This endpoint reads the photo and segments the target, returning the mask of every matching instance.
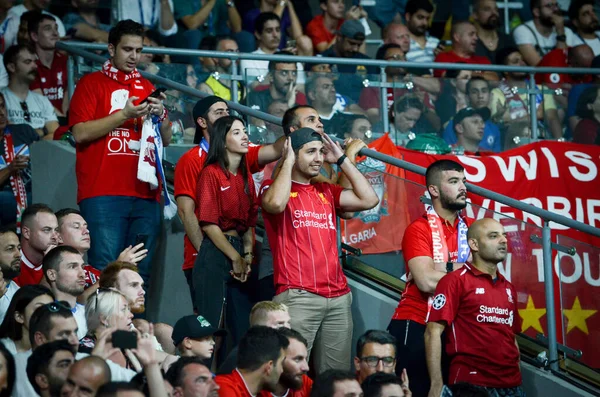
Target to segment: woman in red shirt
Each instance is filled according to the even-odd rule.
[[[600,88],[597,86],[591,86],[583,91],[577,102],[576,113],[582,119],[577,125],[573,134],[573,142],[585,144],[595,144],[600,145],[600,97],[599,92]]]
[[[246,282],[250,272],[250,265],[253,259],[254,229],[257,220],[258,206],[253,180],[248,168],[246,157],[249,141],[243,121],[239,117],[227,116],[216,121],[210,135],[210,146],[207,159],[197,184],[196,201],[197,214],[204,237],[193,269],[193,281],[196,292],[196,302],[198,313],[211,323],[218,327],[224,325],[232,335],[234,344],[237,344],[249,326],[249,314],[252,306],[249,287]]]

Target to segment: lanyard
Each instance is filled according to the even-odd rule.
[[[152,2],[152,12],[150,20],[148,24],[148,26],[153,26],[155,17],[156,5],[156,0],[151,0]],[[138,0],[138,3],[140,12],[141,20],[141,24],[146,27],[146,24],[144,20],[144,11],[142,3],[142,0]]]

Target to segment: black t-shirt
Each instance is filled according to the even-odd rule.
[[[480,39],[477,42],[475,50],[475,55],[483,56],[488,58],[492,64],[496,64],[496,55],[498,50],[509,47],[516,47],[513,37],[502,32],[498,32],[498,38],[499,36],[498,44],[496,50],[492,51],[487,48]]]
[[[19,154],[21,155],[30,156],[30,148],[31,144],[39,140],[40,138],[36,131],[28,124],[15,124],[13,125],[9,125],[5,128],[12,133],[15,153],[19,151],[24,144],[30,146],[26,148]],[[7,165],[4,158],[5,146],[4,137],[0,141],[0,169],[4,169]],[[29,165],[28,168],[23,171],[22,175],[28,191],[31,189],[31,170]],[[3,190],[11,190],[10,183],[10,179],[8,179],[0,188]]]

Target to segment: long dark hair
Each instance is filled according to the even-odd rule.
[[[235,121],[239,121],[245,126],[244,120],[236,116],[223,116],[215,122],[211,131],[210,132],[210,144],[207,159],[205,165],[218,164],[227,175],[229,175],[229,164],[226,149],[226,137]],[[253,193],[249,185],[249,172],[246,160],[246,155],[244,154],[241,159],[239,169],[244,180],[244,190],[250,201],[252,207],[254,200]]]
[[[0,352],[4,357],[6,361],[7,381],[7,387],[0,393],[0,397],[10,397],[12,394],[15,382],[16,373],[15,364],[13,356],[4,345],[3,343],[0,343]]]
[[[22,338],[23,324],[18,323],[15,319],[15,313],[18,312],[24,316],[26,307],[36,298],[43,295],[48,295],[54,300],[55,298],[52,292],[48,288],[41,285],[27,285],[20,288],[14,295],[10,303],[2,323],[0,326],[0,338],[9,338],[14,341],[18,341]]]

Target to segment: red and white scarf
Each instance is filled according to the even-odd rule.
[[[131,85],[137,80],[141,79],[142,77],[138,70],[136,69],[129,73],[122,72],[113,66],[110,60],[107,60],[103,65],[102,72],[108,77],[122,84],[127,85]]]
[[[20,171],[11,173],[10,178],[10,183],[16,203],[16,218],[17,232],[20,233],[21,225],[21,216],[27,205],[27,193],[25,188],[25,184],[21,175]],[[14,146],[12,134],[8,129],[5,129],[4,134],[4,159],[7,166],[15,160],[16,154],[14,150]]]

